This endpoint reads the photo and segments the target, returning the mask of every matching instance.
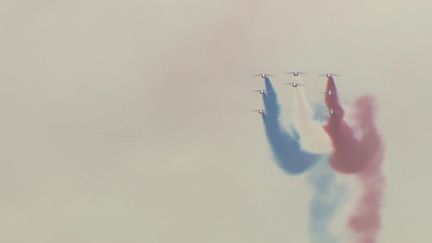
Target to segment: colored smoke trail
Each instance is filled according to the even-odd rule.
[[[363,134],[361,145],[365,152],[369,155],[366,162],[368,165],[358,176],[362,186],[363,193],[360,198],[358,203],[356,212],[350,217],[348,224],[353,233],[357,243],[373,243],[377,242],[377,236],[381,228],[381,223],[380,210],[382,203],[385,183],[385,179],[381,169],[384,157],[384,147],[383,142],[374,123],[375,118],[374,109],[374,99],[369,96],[358,98],[355,104],[356,112],[355,118],[357,122],[357,125]]]
[[[304,93],[301,89],[294,89],[300,91],[295,94],[295,111],[296,127],[304,141],[308,146],[301,147],[299,137],[290,135],[281,125],[279,120],[280,110],[276,93],[269,79],[265,79],[266,92],[263,97],[266,112],[263,116],[266,131],[273,153],[281,168],[290,174],[299,174],[311,168],[313,169],[308,173],[307,178],[313,189],[313,197],[310,203],[310,237],[313,243],[335,243],[340,242],[339,237],[331,230],[330,226],[335,215],[345,198],[345,191],[343,187],[337,185],[334,174],[331,170],[327,162],[328,157],[323,157],[317,154],[319,150],[328,153],[332,151],[331,141],[320,123],[314,119],[312,110],[308,102]],[[313,142],[315,137],[322,136],[317,142]],[[325,114],[318,112],[319,116],[317,119]],[[316,163],[320,158],[322,163]],[[312,151],[304,151],[308,149]]]
[[[343,118],[344,116],[344,111],[339,102],[336,86],[332,77],[329,77],[325,94],[325,101],[328,108],[335,112],[329,116],[327,124],[325,128],[332,140],[334,151],[330,160],[332,167],[339,172],[348,173],[356,173],[363,170],[367,164],[365,163],[367,154],[361,148],[359,140],[355,137],[353,129],[347,124]]]
[[[316,243],[337,243],[341,241],[341,239],[331,228],[331,224],[336,215],[337,212],[345,202],[346,194],[346,189],[336,182],[335,174],[331,169],[328,163],[328,156],[322,157],[322,159],[307,175],[307,179],[313,190],[313,196],[310,203],[309,210],[310,225],[309,228],[311,242]],[[325,108],[321,105],[314,106],[314,117],[308,119],[316,119],[318,124],[325,119]]]
[[[314,165],[319,157],[318,155],[313,154],[302,151],[299,144],[298,137],[290,134],[282,127],[279,120],[280,114],[280,109],[276,93],[272,85],[270,80],[266,77],[265,82],[266,93],[263,96],[263,100],[265,108],[265,114],[263,115],[263,119],[268,140],[275,158],[282,169],[289,174],[299,174],[304,172]]]
[[[346,195],[345,188],[336,183],[334,173],[329,166],[326,160],[319,163],[308,173],[307,178],[308,181],[312,187],[313,191],[313,197],[310,203],[310,235],[312,243],[337,243],[342,240],[331,230],[330,226],[337,211],[344,202]]]
[[[294,88],[293,110],[294,114],[293,119],[293,124],[299,134],[300,138],[300,142],[302,149],[308,152],[314,153],[325,154],[330,154],[333,150],[332,144],[328,134],[324,130],[322,125],[313,118],[313,114],[312,109],[306,97],[304,90],[302,86]],[[296,80],[295,82],[301,83],[301,80]]]
[[[336,171],[344,173],[352,173],[357,175],[363,190],[358,203],[356,210],[349,218],[348,225],[358,243],[375,243],[381,226],[380,211],[384,187],[384,177],[381,171],[381,166],[384,156],[384,145],[375,125],[375,109],[374,98],[369,96],[362,97],[357,100],[355,104],[355,123],[351,128],[343,119],[344,113],[343,109],[338,99],[336,86],[333,79],[329,77],[327,85],[325,101],[329,109],[336,112],[328,118],[328,123],[325,128],[331,137],[335,150],[331,158],[331,165]],[[360,135],[354,136],[354,131]]]

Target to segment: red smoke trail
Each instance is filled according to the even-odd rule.
[[[354,106],[355,110],[354,116],[355,124],[351,127],[345,122],[343,109],[339,102],[336,87],[333,78],[329,77],[327,85],[325,101],[329,109],[333,111],[329,118],[325,128],[332,140],[335,150],[330,161],[332,167],[338,172],[356,174],[361,184],[363,191],[358,203],[356,210],[350,217],[348,221],[348,226],[354,235],[357,243],[375,243],[377,240],[377,235],[381,227],[380,211],[384,186],[384,177],[382,173],[381,168],[384,156],[384,146],[381,138],[375,125],[375,107],[374,98],[369,96],[362,97],[357,100]]]
[[[331,164],[334,169],[340,172],[347,173],[356,173],[364,169],[367,155],[367,151],[363,151],[359,140],[354,135],[354,130],[343,120],[344,112],[342,107],[339,102],[337,91],[333,78],[329,76],[325,96],[325,101],[328,108],[334,112],[328,119],[328,123],[324,128],[328,133],[332,140],[334,148],[334,152],[331,158]]]

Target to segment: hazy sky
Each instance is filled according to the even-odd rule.
[[[381,243],[431,242],[430,226],[432,195],[427,188],[432,183],[430,155],[431,133],[427,127],[432,122],[431,95],[432,18],[430,1],[370,1],[337,0],[222,1],[77,0],[73,1],[39,0],[0,0],[0,241],[9,243],[100,242],[199,243],[239,242],[258,243],[307,242],[308,208],[311,192],[303,177],[290,177],[283,173],[272,159],[265,136],[261,119],[249,111],[263,106],[260,98],[249,91],[263,87],[263,83],[250,74],[266,71],[277,75],[273,80],[285,107],[289,110],[292,93],[283,83],[288,81],[283,72],[296,70],[310,73],[305,79],[308,84],[307,95],[312,102],[322,102],[319,92],[324,89],[324,81],[315,75],[330,71],[342,74],[337,80],[342,98],[348,104],[361,94],[371,93],[377,96],[379,108],[379,123],[387,148],[384,170],[387,179]]]

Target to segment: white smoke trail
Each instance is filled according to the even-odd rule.
[[[313,153],[324,154],[330,154],[333,150],[332,143],[328,135],[325,131],[322,124],[316,121],[313,116],[313,112],[307,99],[304,90],[304,86],[298,86],[297,88],[293,88],[294,90],[293,103],[293,113],[294,111],[293,120],[293,124],[295,128],[299,134],[300,140],[300,144],[303,150]],[[297,76],[295,82],[302,83],[302,79]]]

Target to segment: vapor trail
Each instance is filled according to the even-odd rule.
[[[304,172],[314,165],[319,157],[318,155],[306,152],[301,150],[298,139],[298,136],[294,136],[288,133],[281,125],[279,120],[280,114],[280,108],[278,102],[277,95],[271,83],[270,79],[265,78],[265,85],[266,91],[263,96],[263,100],[265,108],[265,113],[262,117],[264,122],[267,137],[276,160],[281,168],[286,172],[290,174],[299,174]]]
[[[333,78],[329,77],[327,84],[325,101],[329,109],[333,110],[335,113],[328,118],[328,122],[325,128],[331,137],[335,150],[331,158],[331,164],[334,169],[339,172],[356,174],[362,187],[363,191],[358,202],[356,210],[350,217],[348,221],[348,226],[352,233],[357,243],[375,243],[381,227],[380,211],[384,187],[384,177],[381,171],[381,165],[383,161],[384,153],[384,145],[375,125],[375,109],[374,98],[369,96],[363,97],[358,99],[355,104],[355,125],[349,126],[344,119],[344,111],[338,100],[337,91]]]
[[[303,86],[299,86],[294,88],[293,105],[293,124],[299,134],[300,138],[300,144],[302,149],[308,152],[322,154],[330,154],[333,150],[332,143],[328,135],[323,128],[323,126],[313,118],[313,112],[311,107],[306,97]],[[302,83],[301,77],[295,77],[298,79],[294,82]]]

